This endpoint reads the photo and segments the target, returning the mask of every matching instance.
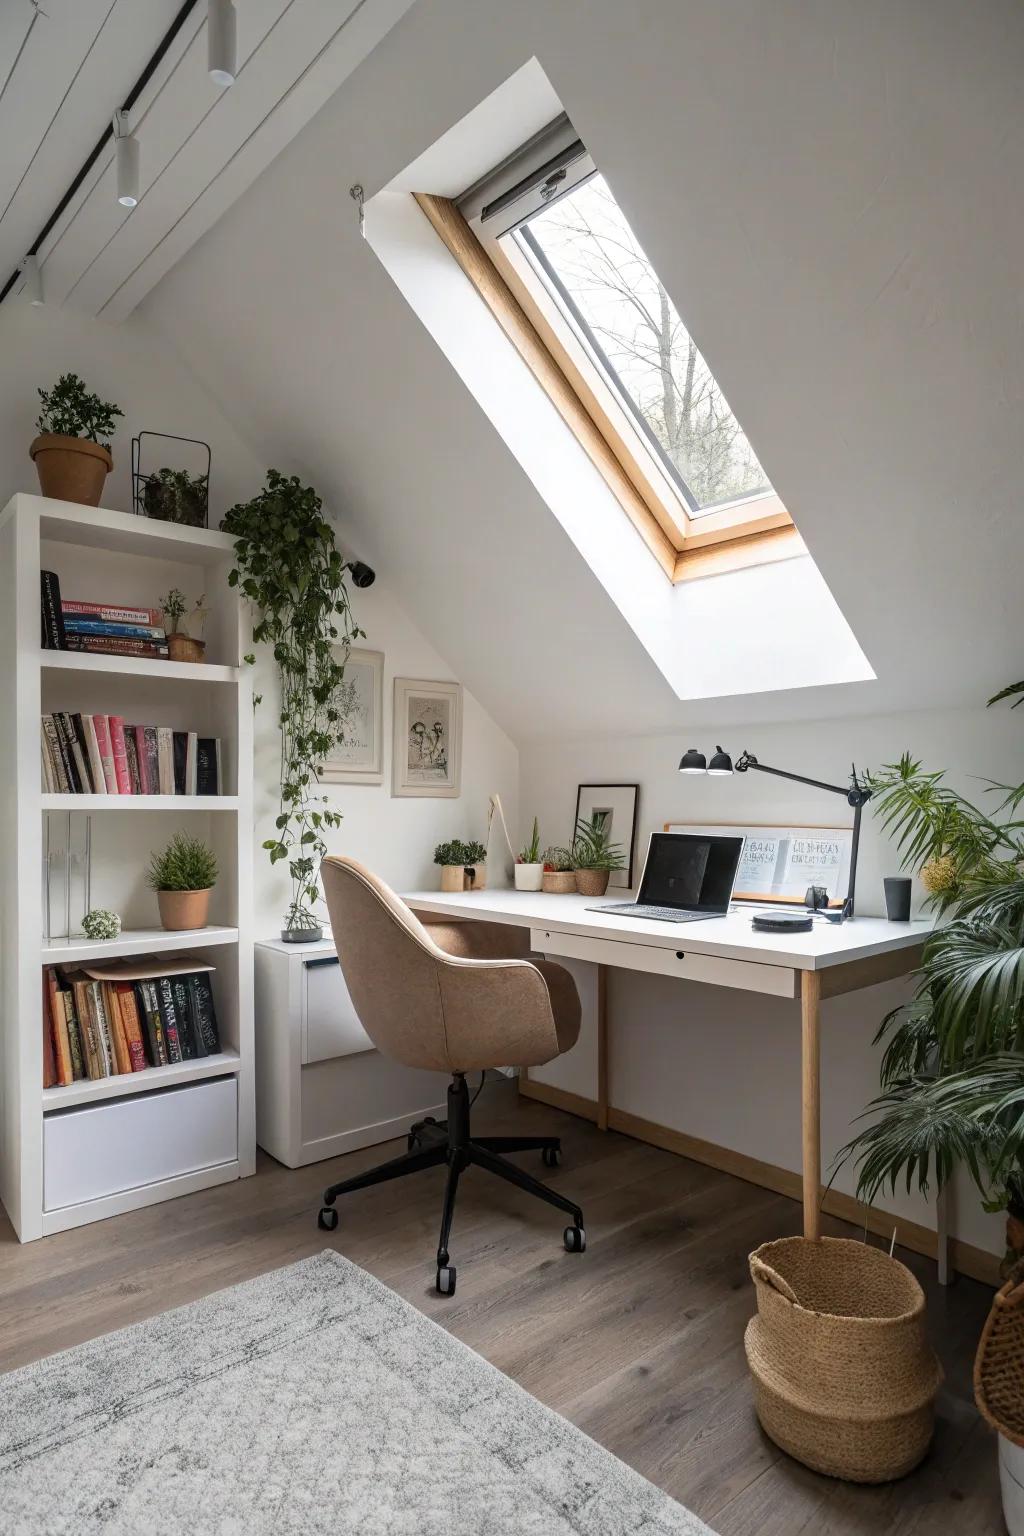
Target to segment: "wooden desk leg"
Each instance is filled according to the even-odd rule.
[[[802,972],[801,993],[802,1039],[802,1150],[804,1237],[816,1240],[820,1237],[820,1194],[821,1172],[820,1123],[820,1006],[821,982],[819,972],[806,970]]]
[[[597,971],[597,1127],[605,1132],[608,1128],[609,1095],[608,1090],[608,1038],[607,1015],[607,967],[598,963]]]

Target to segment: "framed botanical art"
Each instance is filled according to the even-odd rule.
[[[631,889],[633,885],[636,828],[639,786],[635,784],[580,784],[578,789],[573,833],[580,819],[589,821],[600,818],[613,843],[620,845],[626,864],[623,869],[611,873],[609,883],[611,887]]]
[[[459,683],[425,681],[396,677],[394,683],[392,796],[456,797],[460,794],[461,764],[462,687]]]
[[[322,781],[379,785],[383,783],[383,684],[384,656],[383,652],[351,648],[345,666],[345,675],[335,700],[339,715],[338,739],[329,757],[323,763],[321,777]]]

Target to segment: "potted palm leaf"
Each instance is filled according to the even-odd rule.
[[[611,843],[607,817],[600,812],[590,819],[580,818],[577,823],[572,852],[576,888],[579,893],[589,897],[600,897],[606,893],[611,872],[625,868],[625,859],[620,845]]]

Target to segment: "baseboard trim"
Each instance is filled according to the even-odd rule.
[[[802,1195],[801,1174],[609,1106],[607,1128],[732,1175],[800,1202]],[[898,1244],[934,1260],[937,1256],[937,1232],[865,1204],[838,1190],[824,1191],[821,1209],[826,1213],[889,1239],[896,1224]],[[999,1256],[955,1238],[950,1240],[950,1265],[960,1273],[986,1284],[999,1285]],[[599,1116],[597,1102],[563,1089],[520,1078],[520,1094],[596,1123]]]

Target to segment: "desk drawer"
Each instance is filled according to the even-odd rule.
[[[679,950],[614,939],[595,938],[540,929],[531,929],[531,946],[534,951],[555,957],[560,956],[698,982],[790,998],[798,996],[798,973],[790,968],[686,952],[684,945]]]

